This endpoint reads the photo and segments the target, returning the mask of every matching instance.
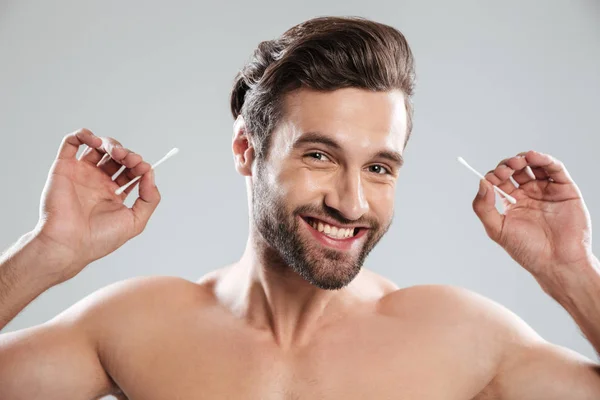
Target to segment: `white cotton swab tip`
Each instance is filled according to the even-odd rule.
[[[179,148],[174,148],[171,150],[163,157],[158,161],[151,166],[151,169],[154,169],[169,158],[175,155],[179,152]],[[132,180],[131,181],[115,190],[115,194],[118,195],[122,194],[127,188],[136,182],[142,177],[138,176]]]
[[[457,159],[458,161],[470,170],[476,175],[481,178],[485,180],[485,177],[469,165],[463,158],[459,156]],[[511,204],[516,204],[516,199],[503,191],[499,188],[493,184],[493,188],[506,198]]]

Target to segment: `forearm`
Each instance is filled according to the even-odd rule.
[[[37,240],[33,232],[29,232],[23,236],[0,256],[0,331],[22,310],[34,299],[46,290],[60,282],[57,278],[48,272],[47,263],[56,261],[48,257],[48,252],[44,250],[44,246]]]
[[[562,279],[560,285],[550,288],[546,291],[567,310],[595,349],[598,355],[600,355],[600,262],[597,257],[593,257],[589,262],[575,269],[576,272]]]

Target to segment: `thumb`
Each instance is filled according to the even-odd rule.
[[[498,242],[501,232],[505,216],[499,213],[495,206],[495,195],[493,185],[485,179],[481,179],[479,185],[479,191],[473,201],[473,210],[482,222],[488,236],[494,241]]]
[[[133,204],[132,209],[134,215],[136,235],[139,235],[145,228],[148,221],[161,200],[161,196],[154,182],[154,170],[152,169],[141,177],[138,190],[139,196]]]

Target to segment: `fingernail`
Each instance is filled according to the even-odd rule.
[[[480,179],[480,185],[478,193],[478,195],[483,197],[485,195],[487,191],[487,187],[482,179],[481,181]]]
[[[151,176],[150,174],[152,184],[155,186],[156,186],[155,183],[155,179],[154,170],[150,170],[150,172]]]

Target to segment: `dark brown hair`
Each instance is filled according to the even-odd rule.
[[[245,120],[247,132],[254,142],[257,158],[266,157],[272,132],[281,120],[283,95],[301,87],[325,91],[353,87],[377,91],[401,90],[405,95],[405,103],[408,120],[406,143],[412,130],[412,118],[413,110],[411,98],[413,94],[415,82],[414,63],[412,53],[402,33],[390,26],[359,17],[319,17],[301,23],[288,30],[277,39],[261,42],[248,62],[236,76],[230,98],[232,115],[235,119],[241,114]]]

